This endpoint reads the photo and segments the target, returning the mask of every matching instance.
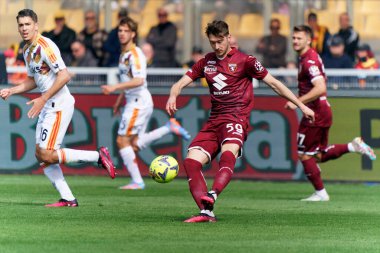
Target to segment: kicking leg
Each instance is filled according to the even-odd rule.
[[[92,151],[80,150],[64,148],[56,150],[49,150],[41,148],[37,145],[36,148],[36,156],[38,161],[42,162],[46,164],[54,164],[59,163],[59,164],[82,163],[97,163],[101,166],[107,171],[111,178],[115,178],[115,167],[111,158],[109,154],[108,149],[104,147],[100,147],[98,151]]]
[[[216,200],[219,195],[229,183],[232,177],[236,161],[237,155],[240,149],[240,145],[233,143],[227,143],[222,146],[221,155],[219,163],[219,170],[215,176],[214,182],[210,192],[208,192],[207,195],[201,198],[204,205],[205,209],[212,211]]]

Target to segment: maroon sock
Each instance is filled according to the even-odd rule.
[[[324,189],[323,181],[322,181],[320,173],[320,169],[317,164],[315,158],[310,158],[310,159],[302,161],[303,166],[304,168],[304,172],[307,177],[309,180],[313,185],[316,190],[320,190]]]
[[[230,151],[226,151],[224,152],[223,152],[220,158],[219,165],[219,170],[215,176],[214,182],[212,188],[216,193],[218,196],[228,184],[230,181],[233,174],[236,158],[234,154]]]
[[[203,205],[201,202],[201,197],[205,195],[207,192],[207,187],[205,179],[201,171],[202,167],[201,163],[195,160],[190,158],[186,158],[184,161],[184,167],[187,174],[188,182],[191,194],[192,194],[193,198],[198,206],[201,210],[204,209]]]
[[[327,147],[324,152],[322,152],[321,162],[325,162],[329,160],[336,159],[345,154],[349,152],[348,148],[348,144],[335,144]]]

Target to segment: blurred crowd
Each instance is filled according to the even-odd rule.
[[[317,51],[323,61],[325,68],[330,69],[363,69],[367,70],[372,69],[379,69],[379,64],[369,44],[364,43],[360,43],[360,38],[359,34],[352,25],[348,13],[341,13],[339,16],[339,31],[335,34],[331,34],[328,27],[319,24],[317,14],[311,11],[307,17],[307,23],[311,28],[313,32],[313,37],[311,46]],[[269,68],[284,68],[295,69],[297,65],[293,61],[287,62],[286,59],[288,38],[280,34],[281,24],[279,19],[274,18],[270,20],[270,34],[264,36],[260,39],[255,52],[262,55],[263,65]],[[367,77],[363,75],[358,78],[360,87],[364,88],[366,83]],[[342,81],[342,78],[330,78],[328,82],[332,83]]]
[[[56,12],[54,16],[55,27],[49,31],[42,31],[42,35],[52,39],[60,49],[63,58],[67,66],[80,67],[114,67],[118,65],[120,50],[120,46],[117,35],[117,26],[108,32],[99,28],[98,15],[94,10],[87,10],[84,14],[84,27],[78,34],[66,24],[65,16],[62,11]],[[339,14],[339,31],[335,34],[329,33],[329,28],[318,23],[318,15],[311,11],[307,17],[307,24],[313,29],[313,36],[312,47],[320,54],[326,68],[337,68],[378,69],[379,65],[369,45],[360,43],[360,36],[351,23],[349,15],[345,13]],[[162,7],[157,10],[158,23],[151,28],[144,41],[140,46],[147,57],[149,67],[190,67],[198,60],[203,57],[203,49],[199,46],[194,46],[191,58],[187,62],[181,63],[176,60],[177,29],[176,25],[170,21],[168,8]],[[264,66],[268,68],[297,68],[296,59],[287,62],[288,44],[292,39],[281,34],[281,21],[274,17],[269,24],[270,33],[260,38],[254,50],[262,60]],[[23,66],[22,52],[23,44],[15,43],[2,53],[6,59],[6,66]],[[228,11],[240,11],[248,7],[235,4],[229,9],[227,0],[215,0],[213,4],[209,6],[217,13],[216,18],[223,19]],[[14,83],[23,78],[23,74],[13,74],[8,76],[9,82]],[[120,8],[118,15],[118,20],[129,15],[127,8]],[[278,11],[285,13],[289,12],[286,5],[279,1]],[[249,7],[254,11],[261,12],[263,6],[256,4]],[[237,41],[234,36],[231,40],[233,46],[237,47]],[[360,80],[365,86],[365,77]]]

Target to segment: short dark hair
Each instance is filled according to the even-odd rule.
[[[30,17],[36,24],[38,21],[38,17],[37,15],[33,10],[29,9],[24,9],[19,11],[17,16],[16,18],[17,22],[19,18],[24,17]]]
[[[313,12],[310,12],[308,15],[308,20],[312,19],[317,20],[317,14]]]
[[[310,38],[313,38],[313,32],[311,28],[309,26],[305,25],[297,25],[299,26],[294,26],[293,31],[294,32],[305,32],[308,36],[309,34]]]
[[[218,36],[225,36],[229,35],[229,28],[227,23],[223,21],[219,20],[215,20],[212,22],[207,24],[207,26],[205,32],[207,36],[211,35]]]
[[[133,42],[136,43],[137,43],[138,33],[138,24],[133,19],[128,16],[123,18],[122,18],[119,23],[119,26],[126,25],[129,27],[132,32],[135,32],[135,37],[133,38]]]

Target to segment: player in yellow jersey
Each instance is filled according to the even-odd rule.
[[[114,106],[114,112],[117,112],[123,98],[127,100],[118,130],[117,143],[120,155],[124,164],[127,168],[132,180],[130,184],[120,187],[120,189],[130,190],[144,189],[145,185],[140,173],[136,159],[136,152],[144,148],[154,141],[171,132],[181,136],[187,140],[191,139],[189,133],[173,118],[163,126],[147,133],[145,132],[150,118],[153,111],[153,102],[152,97],[147,87],[147,65],[146,58],[140,48],[136,46],[137,33],[138,29],[137,23],[129,17],[121,19],[118,28],[118,35],[122,51],[119,61],[120,83],[115,85],[104,85],[102,88],[104,94],[109,94],[115,91],[123,91],[119,96]]]
[[[115,170],[114,165],[109,155],[107,148],[102,147],[97,151],[89,151],[61,148],[63,139],[73,114],[75,101],[66,85],[70,80],[70,76],[60,54],[58,47],[49,39],[41,35],[38,31],[38,18],[35,12],[29,9],[24,9],[18,12],[17,18],[18,30],[22,38],[26,44],[23,50],[24,59],[26,63],[28,78],[19,85],[1,90],[0,95],[3,99],[7,99],[12,95],[26,92],[38,87],[41,93],[40,96],[28,102],[31,107],[27,115],[30,119],[38,116],[38,120],[36,128],[36,149],[35,154],[37,159],[44,168],[44,172],[51,182],[61,195],[61,199],[57,202],[45,206],[50,207],[77,207],[78,203],[66,182],[59,164],[85,162],[96,162],[109,172],[110,177],[115,178]]]

